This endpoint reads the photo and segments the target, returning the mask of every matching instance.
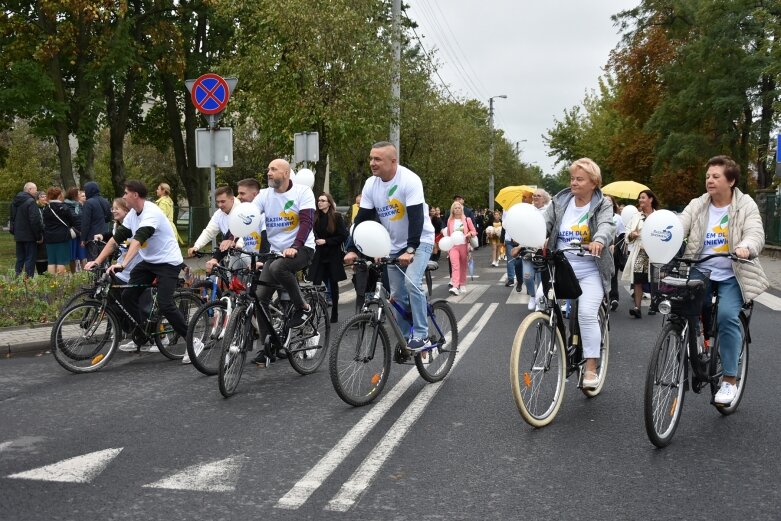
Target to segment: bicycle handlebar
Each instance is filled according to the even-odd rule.
[[[724,257],[730,258],[731,260],[742,263],[755,263],[754,258],[745,259],[739,257],[733,252],[721,252],[717,253],[713,253],[699,258],[675,257],[671,260],[681,262],[689,265],[702,263],[713,258]]]

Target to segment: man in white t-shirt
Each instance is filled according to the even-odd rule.
[[[115,233],[95,260],[86,264],[85,269],[91,269],[94,265],[102,263],[123,242],[130,239],[128,250],[121,263],[110,266],[106,272],[111,273],[122,270],[131,263],[137,254],[142,260],[132,269],[129,284],[134,285],[149,285],[157,278],[157,300],[160,311],[181,338],[185,338],[187,333],[187,324],[184,317],[175,304],[173,296],[178,282],[178,275],[184,265],[183,260],[173,228],[163,212],[153,203],[146,200],[147,188],[141,181],[130,180],[125,183],[125,192],[123,196],[130,210]],[[122,293],[122,303],[137,323],[142,323],[139,301],[145,287],[130,287]]]
[[[270,250],[266,231],[265,214],[260,222],[259,231],[252,234],[251,237],[245,237],[244,242],[243,249],[248,250],[254,250],[263,253],[268,253]],[[248,178],[239,181],[237,184],[237,190],[236,197],[241,203],[248,202],[252,203],[260,190],[260,184],[258,180],[253,178]]]
[[[288,293],[295,308],[295,312],[288,322],[289,328],[298,328],[304,325],[311,317],[313,311],[304,300],[298,285],[296,273],[310,264],[315,250],[315,241],[312,229],[315,207],[315,200],[313,192],[308,186],[293,183],[290,178],[290,164],[282,159],[275,159],[269,164],[267,176],[269,188],[260,191],[253,202],[265,216],[266,230],[270,251],[282,254],[283,258],[273,259],[265,264],[260,276],[261,283],[257,291],[259,300],[265,305],[269,305],[275,289],[262,283],[282,285]],[[265,337],[265,332],[261,331],[261,338]]]
[[[378,217],[383,226],[388,229],[391,241],[391,256],[399,259],[399,266],[390,266],[387,271],[391,292],[396,301],[405,305],[408,299],[413,318],[413,330],[406,347],[415,352],[422,351],[431,346],[428,335],[426,294],[423,289],[423,279],[427,263],[431,256],[434,242],[434,229],[429,217],[421,179],[412,171],[398,164],[398,154],[395,146],[389,142],[377,142],[372,147],[369,159],[373,176],[368,179],[363,188],[359,210],[354,221],[356,226],[363,221]],[[351,264],[357,257],[357,249],[351,249],[344,259],[346,264]],[[410,330],[406,320],[397,314],[397,320],[403,331]]]
[[[232,189],[228,186],[221,186],[215,190],[215,201],[217,209],[204,229],[196,240],[193,246],[188,249],[188,255],[191,257],[198,251],[212,241],[217,235],[221,233],[223,237],[218,250],[212,253],[212,258],[206,262],[206,271],[211,273],[211,269],[224,257],[224,252],[236,244],[229,229],[229,214],[238,206],[234,204],[235,198]]]

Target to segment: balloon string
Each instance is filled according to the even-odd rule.
[[[406,271],[407,270],[402,270],[400,266],[396,265],[392,265],[392,267],[394,267],[400,271],[401,271],[405,278],[411,282],[413,287],[420,295],[425,296],[427,296],[426,295],[422,289],[417,287],[416,283],[412,279],[407,276]]]

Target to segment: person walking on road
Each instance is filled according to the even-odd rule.
[[[348,235],[347,229],[341,214],[335,210],[335,203],[331,195],[323,192],[317,199],[317,211],[314,218],[315,252],[309,272],[309,279],[316,285],[323,283],[330,289],[331,301],[331,323],[338,322],[339,282],[347,278],[344,268],[342,247]]]
[[[650,269],[649,258],[642,244],[641,234],[644,222],[659,206],[658,199],[651,190],[642,190],[639,195],[637,201],[639,212],[634,215],[626,229],[625,239],[631,250],[627,263],[628,269],[623,270],[622,280],[632,282],[634,290],[634,308],[629,310],[630,315],[638,319],[642,318],[641,304],[645,287],[649,287],[653,297],[653,288],[650,284]],[[656,311],[653,306],[648,310],[648,315],[655,315]]]
[[[43,243],[43,227],[40,213],[36,203],[37,187],[34,182],[27,182],[19,193],[15,196],[11,205],[10,220],[10,231],[14,238],[16,245],[16,256],[15,273],[18,277],[24,270],[26,277],[33,277],[35,273],[36,256],[38,244]]]
[[[467,291],[466,290],[467,263],[470,246],[470,238],[476,236],[476,231],[471,219],[465,215],[463,205],[457,201],[451,205],[445,235],[450,237],[455,232],[461,232],[465,237],[465,241],[463,244],[453,245],[448,254],[452,266],[451,285],[449,292],[456,296]]]

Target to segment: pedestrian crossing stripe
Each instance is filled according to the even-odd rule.
[[[191,466],[170,476],[150,484],[143,485],[144,488],[155,488],[177,490],[187,490],[209,492],[229,492],[235,490],[238,477],[243,461],[241,457],[235,456],[208,463]]]
[[[58,482],[89,483],[102,472],[115,457],[121,452],[124,448],[111,448],[66,459],[56,463],[7,476],[8,478]]]

